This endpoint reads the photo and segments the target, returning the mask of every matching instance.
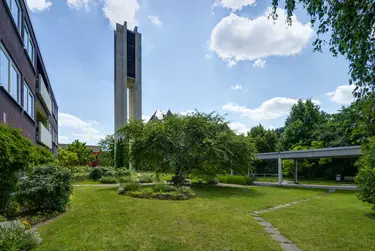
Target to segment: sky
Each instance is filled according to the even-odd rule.
[[[261,124],[267,128],[277,128],[283,126],[291,107],[300,99],[311,99],[327,112],[333,113],[352,102],[352,86],[348,86],[348,61],[342,57],[333,57],[326,46],[321,53],[313,51],[312,43],[316,37],[316,28],[312,27],[304,10],[299,5],[293,19],[293,25],[288,27],[285,23],[285,13],[282,5],[278,10],[279,19],[274,22],[268,18],[272,0],[191,0],[187,1],[165,0],[26,0],[38,42],[59,107],[59,143],[70,143],[76,139],[93,145],[106,135],[114,133],[114,28],[116,23],[127,21],[129,30],[136,26],[142,35],[142,60],[143,116],[146,120],[157,110],[184,114],[196,109],[202,112],[216,111],[226,116],[232,129],[239,133],[244,133],[252,127]]]

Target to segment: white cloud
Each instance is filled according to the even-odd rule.
[[[266,60],[260,59],[258,59],[254,61],[253,66],[253,67],[264,68],[266,63]]]
[[[343,86],[338,86],[334,92],[330,92],[326,94],[326,95],[330,97],[330,100],[336,103],[343,105],[351,104],[354,100],[353,92],[355,87],[354,85],[341,85]]]
[[[245,106],[240,106],[235,104],[229,103],[222,106],[222,110],[235,113],[239,113],[242,117],[248,117],[249,119],[257,121],[264,120],[276,119],[289,114],[291,107],[298,102],[298,99],[295,99],[283,97],[276,97],[263,102],[259,107],[252,109]],[[321,103],[317,100],[311,100],[316,104]]]
[[[87,142],[92,141],[90,142],[97,141],[105,137],[105,134],[101,133],[101,131],[94,127],[99,125],[100,124],[96,121],[92,120],[85,121],[73,115],[65,113],[60,113],[58,114],[59,122],[59,127],[74,129],[79,132],[73,132],[71,133],[73,137],[72,138],[77,139],[77,138],[81,141]],[[68,140],[71,138],[69,137],[65,136],[61,136],[65,138],[59,139],[60,140]]]
[[[136,13],[139,9],[139,5],[137,1],[138,0],[104,0],[104,5],[103,10],[105,17],[109,19],[110,23],[114,30],[116,27],[116,23],[118,23],[123,24],[125,20],[126,22],[127,20],[128,29],[133,29],[137,24],[136,17]]]
[[[148,17],[152,23],[159,27],[162,27],[162,22],[157,16],[153,16],[149,15]]]
[[[192,114],[196,113],[195,112],[190,110],[186,110],[188,111],[180,112],[180,115],[184,116]]]
[[[231,129],[237,133],[238,134],[246,134],[250,129],[244,124],[237,122],[233,122],[228,124],[230,128]]]
[[[286,16],[284,9],[278,8],[277,12],[279,16],[276,21],[268,18],[271,8],[268,8],[265,14],[254,19],[245,18],[232,13],[228,16],[223,18],[212,30],[210,40],[210,49],[216,52],[219,57],[231,66],[235,65],[237,61],[245,60],[252,61],[266,58],[270,56],[286,56],[298,54],[308,45],[309,41],[313,34],[313,30],[309,23],[305,24],[299,22],[295,16],[291,17],[293,25],[289,27],[285,22]]]
[[[256,4],[256,0],[219,0],[213,5],[220,5],[225,8],[230,9],[233,11],[240,10],[244,7],[247,6],[255,5]]]
[[[85,8],[87,11],[89,8],[89,2],[91,2],[91,0],[67,0],[67,3],[70,8],[81,9],[81,8]]]
[[[71,143],[71,142],[67,136],[59,136],[58,139],[58,143],[66,144]]]
[[[211,55],[209,54],[205,54],[205,58],[204,56],[205,59],[210,59],[211,57]]]
[[[48,10],[49,8],[52,4],[53,3],[47,0],[27,0],[27,4],[29,9],[33,12],[38,12],[36,11],[42,12],[40,11]]]
[[[242,90],[242,85],[240,85],[236,84],[235,86],[231,86],[231,89],[234,90]]]

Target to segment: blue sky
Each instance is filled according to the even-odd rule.
[[[127,21],[130,27],[137,25],[143,40],[143,113],[146,119],[157,109],[164,111],[169,109],[178,114],[196,109],[206,112],[216,111],[227,116],[233,129],[241,133],[260,123],[269,129],[282,126],[290,108],[299,98],[312,98],[327,112],[335,112],[343,105],[348,105],[352,101],[351,88],[348,84],[348,62],[342,57],[334,58],[327,49],[322,53],[312,52],[311,44],[316,34],[302,8],[297,10],[292,27],[285,27],[284,9],[278,9],[280,20],[274,23],[266,18],[272,0],[193,0],[187,1],[161,0],[27,0],[34,28],[59,108],[59,142],[67,143],[77,139],[93,144],[106,135],[113,133],[113,73],[113,28],[116,22]]]

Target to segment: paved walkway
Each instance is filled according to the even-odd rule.
[[[256,185],[257,186],[266,186],[285,187],[304,188],[320,189],[335,190],[360,190],[355,186],[343,186],[323,185],[303,184],[285,184],[279,185],[278,183],[266,182],[254,182],[254,185],[241,185],[233,184],[221,183],[217,184],[220,186],[231,187],[247,187]]]

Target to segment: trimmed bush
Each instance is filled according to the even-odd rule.
[[[72,180],[70,169],[52,164],[33,168],[29,176],[20,183],[20,187],[17,193],[17,200],[26,211],[65,211],[66,206],[69,201],[69,197],[72,191],[71,178]]]
[[[136,191],[140,190],[140,187],[138,183],[134,182],[127,182],[129,183],[122,184],[121,187],[122,188],[124,189],[124,192],[132,191]]]
[[[101,178],[100,181],[101,183],[106,184],[113,184],[118,183],[118,180],[116,179],[118,178],[105,176]]]
[[[29,250],[36,247],[42,240],[39,234],[33,230],[29,229],[29,231],[26,226],[19,221],[12,221],[6,223],[0,227],[0,250],[7,250],[11,251],[24,250]]]
[[[234,184],[243,185],[252,185],[253,183],[253,179],[246,176],[226,175],[221,175],[223,176],[218,176],[219,182],[222,183]]]
[[[142,189],[132,190],[126,190],[122,187],[118,189],[118,194],[125,194],[131,197],[148,199],[169,200],[187,200],[195,196],[195,194],[190,187],[183,186],[179,187],[169,185],[165,184],[158,184],[152,187],[147,187]]]

